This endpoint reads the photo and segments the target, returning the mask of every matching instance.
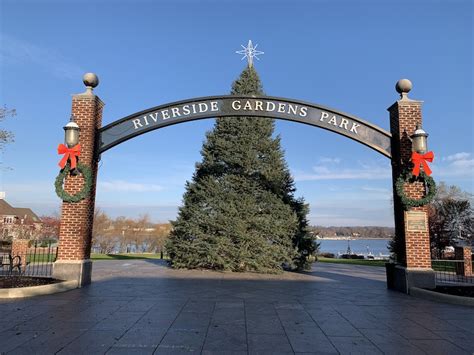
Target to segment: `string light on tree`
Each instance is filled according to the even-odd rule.
[[[259,61],[258,55],[262,55],[265,52],[256,50],[256,49],[258,45],[257,43],[254,48],[251,40],[249,40],[247,46],[247,48],[243,45],[240,46],[244,49],[236,52],[238,54],[239,54],[243,55],[242,60],[247,57],[249,67],[253,67],[253,58],[255,58]]]

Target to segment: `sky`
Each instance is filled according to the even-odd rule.
[[[429,133],[428,146],[436,155],[432,166],[434,180],[457,186],[468,192],[474,192],[473,103],[473,6],[471,1],[199,1],[44,1],[0,0],[1,39],[0,48],[0,105],[16,109],[17,115],[0,124],[15,134],[15,142],[1,152],[0,191],[5,191],[7,202],[17,207],[30,207],[39,215],[52,214],[61,208],[53,186],[58,170],[57,145],[64,140],[63,126],[70,120],[71,95],[83,92],[82,75],[88,71],[99,75],[100,83],[94,92],[105,102],[103,125],[136,112],[165,103],[196,97],[229,94],[231,85],[247,64],[236,52],[251,39],[264,53],[255,64],[267,95],[303,100],[346,112],[389,130],[388,109],[399,97],[394,84],[403,77],[414,83],[409,98],[423,101],[423,128]],[[330,226],[359,225],[393,226],[391,171],[389,159],[354,141],[322,129],[285,121],[277,121],[275,134],[280,135],[287,162],[295,181],[298,196],[303,196],[310,205],[309,219],[312,224]],[[147,212],[157,223],[174,219],[182,199],[185,182],[191,179],[207,131],[212,130],[214,119],[205,119],[176,125],[153,131],[123,143],[104,153],[99,164],[97,206],[114,217],[121,215],[134,217]]]

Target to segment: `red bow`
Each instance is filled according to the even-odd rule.
[[[77,168],[76,167],[77,161],[77,157],[81,156],[80,155],[80,151],[81,147],[80,144],[78,144],[71,148],[69,148],[63,144],[59,144],[58,149],[58,154],[64,154],[63,158],[61,160],[58,165],[63,169],[65,166],[68,160],[70,160],[71,165],[71,169]]]
[[[429,176],[432,172],[427,163],[428,162],[432,162],[434,158],[434,153],[431,151],[424,154],[420,154],[413,151],[411,159],[414,165],[414,167],[412,173],[413,175],[418,176],[420,172],[420,165],[423,166],[423,171]]]

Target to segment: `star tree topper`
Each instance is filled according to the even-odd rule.
[[[244,49],[236,52],[237,54],[241,54],[243,55],[242,60],[247,57],[249,67],[253,67],[253,58],[255,58],[259,61],[258,55],[265,54],[263,53],[265,52],[256,50],[256,49],[258,45],[257,43],[254,48],[251,40],[249,40],[247,46],[242,45],[240,46]]]

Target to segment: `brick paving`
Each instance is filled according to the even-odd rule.
[[[425,301],[386,289],[384,268],[330,264],[316,264],[312,272],[303,274],[264,275],[172,270],[160,261],[146,260],[127,261],[94,261],[93,284],[84,288],[59,294],[19,300],[0,300],[0,354],[184,354],[192,352],[208,354],[474,354],[474,308]]]

